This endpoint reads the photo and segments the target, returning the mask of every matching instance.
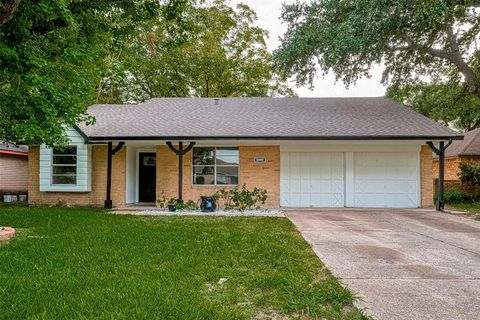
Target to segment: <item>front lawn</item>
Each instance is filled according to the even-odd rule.
[[[8,243],[0,245],[0,319],[71,319],[75,318],[116,319],[303,319],[366,319],[359,311],[352,307],[353,297],[324,267],[290,222],[286,218],[217,217],[147,217],[112,215],[99,210],[71,208],[33,208],[6,206],[0,208],[0,225],[17,228],[18,235]]]
[[[465,203],[449,204],[447,206],[455,209],[465,211],[471,214],[475,219],[480,220],[480,202],[476,200],[476,202]]]

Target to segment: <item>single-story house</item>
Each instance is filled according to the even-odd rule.
[[[196,200],[202,195],[212,195],[216,190],[242,185],[267,189],[268,195],[267,206],[272,207],[370,207],[406,208],[429,207],[433,205],[432,151],[428,144],[440,145],[453,139],[462,139],[462,135],[423,116],[403,105],[382,97],[370,98],[158,98],[134,105],[93,105],[87,111],[97,119],[94,125],[81,124],[66,131],[71,141],[70,147],[62,150],[41,146],[31,147],[30,154],[29,201],[34,204],[52,204],[60,201],[67,204],[110,207],[142,202],[154,202],[162,196]]]
[[[453,141],[451,145],[445,150],[445,180],[456,181],[460,180],[458,174],[460,173],[459,164],[462,163],[475,163],[480,164],[480,129],[475,129],[464,134],[464,140]],[[435,153],[433,156],[433,176],[438,178],[438,157]]]
[[[21,195],[26,195],[28,188],[28,146],[16,146],[3,143],[0,143],[0,201],[3,201],[3,195],[12,195],[16,196]]]

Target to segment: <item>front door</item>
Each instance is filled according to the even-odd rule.
[[[140,153],[139,156],[139,202],[155,202],[156,192],[156,153]]]

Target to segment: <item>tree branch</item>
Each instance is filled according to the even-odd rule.
[[[4,0],[0,2],[1,6],[0,7],[0,27],[1,27],[12,18],[19,5],[21,1],[22,0]]]

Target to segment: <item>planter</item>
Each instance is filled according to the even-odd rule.
[[[214,197],[210,196],[202,196],[201,198],[201,202],[200,207],[202,212],[214,212],[216,209],[216,202]]]
[[[176,206],[173,204],[168,204],[168,211],[171,212],[175,212],[176,210]]]

